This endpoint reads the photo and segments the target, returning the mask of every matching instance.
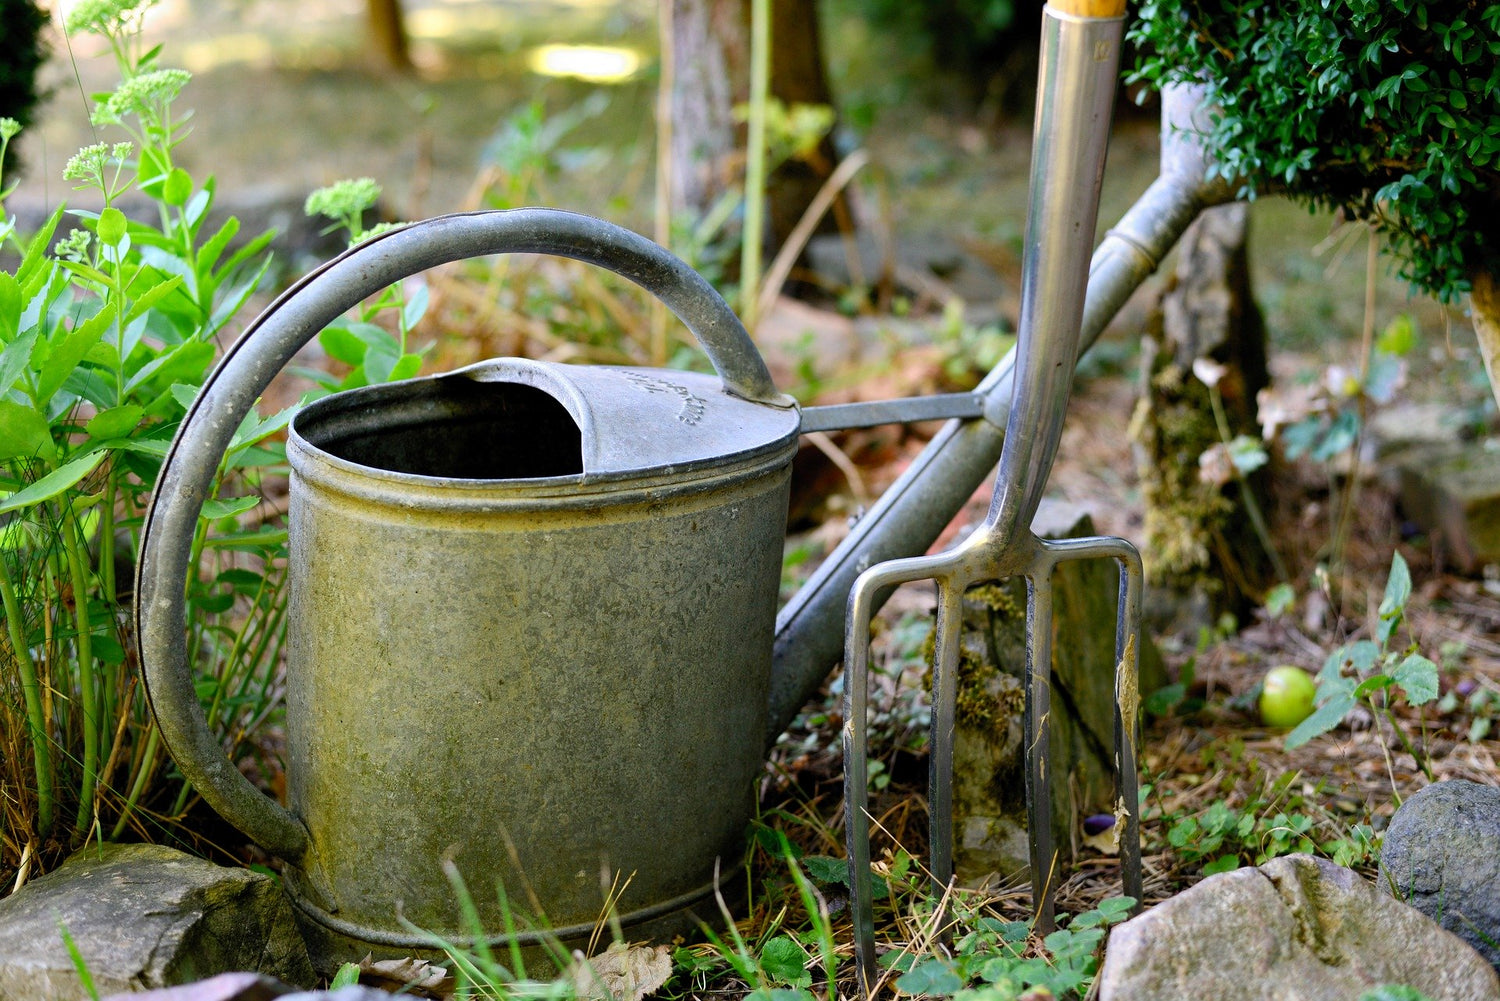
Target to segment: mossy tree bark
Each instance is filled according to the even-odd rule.
[[[1200,608],[1215,615],[1258,599],[1267,574],[1266,559],[1245,515],[1237,480],[1225,484],[1202,474],[1199,459],[1223,440],[1207,385],[1193,374],[1194,361],[1206,358],[1224,367],[1216,387],[1230,436],[1257,435],[1256,394],[1269,383],[1263,320],[1251,293],[1247,257],[1247,206],[1241,203],[1209,209],[1191,226],[1179,245],[1179,264],[1161,303],[1159,337],[1148,338],[1141,395],[1132,428],[1147,507],[1145,561],[1152,582],[1194,596]],[[1265,484],[1252,480],[1253,489],[1263,489]]]
[[[1470,296],[1471,314],[1482,357],[1493,393],[1500,404],[1500,276],[1490,272],[1479,272],[1471,276],[1471,292]]]

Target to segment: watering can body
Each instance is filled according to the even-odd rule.
[[[414,947],[424,943],[403,922],[455,935],[452,892],[439,861],[450,858],[472,888],[487,928],[503,928],[493,880],[503,878],[516,910],[528,913],[527,886],[559,939],[588,934],[614,876],[631,879],[618,918],[627,928],[700,903],[712,893],[715,861],[737,859],[762,762],[765,707],[796,414],[728,397],[712,376],[501,361],[446,376],[342,393],[305,408],[295,420],[287,449],[291,466],[288,722],[289,805],[311,832],[311,851],[292,884],[304,913],[349,937]]]
[[[471,938],[452,879],[466,882],[487,935],[529,946],[586,937],[603,918],[610,884],[618,879],[614,913],[628,936],[646,937],[711,915],[715,872],[738,861],[761,767],[787,493],[801,416],[774,388],[733,314],[698,275],[647,241],[583,216],[538,210],[419,225],[379,255],[357,249],[318,278],[328,295],[296,288],[233,348],[185,418],[162,472],[143,538],[137,609],[148,694],[169,749],[211,806],[287,862],[285,883],[303,918],[316,965],[325,970],[371,951],[401,955]],[[657,293],[704,342],[721,375],[497,360],[439,376],[340,393],[306,406],[291,423],[287,451],[293,471],[289,525],[286,809],[259,794],[222,757],[191,693],[192,666],[180,642],[192,530],[225,436],[277,369],[330,318],[402,275],[447,259],[521,249],[560,253],[607,266]]]

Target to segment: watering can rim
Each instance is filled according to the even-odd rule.
[[[716,377],[705,373],[636,366],[583,365],[516,358],[495,358],[447,372],[339,392],[308,404],[294,417],[289,428],[288,453],[298,474],[351,486],[354,480],[364,481],[358,491],[376,501],[381,484],[416,491],[453,491],[484,496],[496,503],[559,500],[581,493],[597,504],[603,491],[639,486],[668,489],[707,477],[717,479],[740,470],[765,470],[789,460],[801,432],[800,409],[747,400],[723,388]],[[544,392],[563,406],[582,437],[582,472],[547,476],[467,477],[424,474],[386,468],[341,456],[329,447],[341,417],[365,420],[377,406],[415,401],[423,390],[442,388],[460,381],[499,386],[525,386]],[[670,419],[684,399],[693,405],[692,420]],[[376,424],[363,433],[373,434],[383,429]],[[391,503],[409,503],[405,493]],[[434,497],[433,506],[451,506]],[[622,395],[644,387],[626,400]]]

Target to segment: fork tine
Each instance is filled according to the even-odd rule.
[[[866,575],[859,577],[851,593],[846,618],[846,636],[844,714],[845,822],[850,874],[851,912],[854,928],[856,963],[861,995],[869,999],[876,978],[870,857],[867,760],[868,668],[873,598],[879,586]]]
[[[962,629],[962,588],[951,582],[939,582],[932,688],[932,714],[929,761],[930,863],[934,892],[941,894],[952,877],[954,840],[952,810],[953,753],[959,652]]]
[[[851,591],[846,613],[844,729],[845,800],[846,837],[850,869],[850,906],[855,935],[856,962],[862,996],[868,998],[877,980],[873,920],[873,897],[871,889],[867,753],[868,680],[870,647],[870,626],[877,599],[885,589],[924,579],[948,579],[953,571],[954,559],[945,555],[892,560],[869,568],[857,578]],[[951,590],[951,582],[943,590]]]
[[[960,644],[962,633],[963,586],[956,580],[939,578],[938,583],[938,602],[932,681],[932,715],[929,744],[929,861],[934,894],[941,900],[947,899],[945,892],[952,878],[954,845],[952,793],[954,736]],[[938,913],[939,941],[946,943],[950,938],[945,914]]]
[[[1139,731],[1139,664],[1143,568],[1140,554],[1133,545],[1120,539],[1123,549],[1116,557],[1120,567],[1116,638],[1115,719],[1116,782],[1117,807],[1123,812],[1124,829],[1120,831],[1123,894],[1136,900],[1135,909],[1138,913],[1142,905],[1142,875],[1139,789],[1136,751]]]
[[[1050,782],[1050,706],[1052,605],[1051,560],[1044,557],[1038,561],[1042,564],[1026,575],[1028,593],[1027,622],[1028,643],[1027,648],[1026,712],[1024,731],[1028,820],[1032,877],[1032,899],[1036,930],[1045,935],[1055,929],[1052,885],[1053,863]]]

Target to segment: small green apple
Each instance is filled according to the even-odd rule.
[[[1259,704],[1262,721],[1268,726],[1280,728],[1293,728],[1314,711],[1315,686],[1312,676],[1300,668],[1292,665],[1279,665],[1268,671],[1264,679]]]

